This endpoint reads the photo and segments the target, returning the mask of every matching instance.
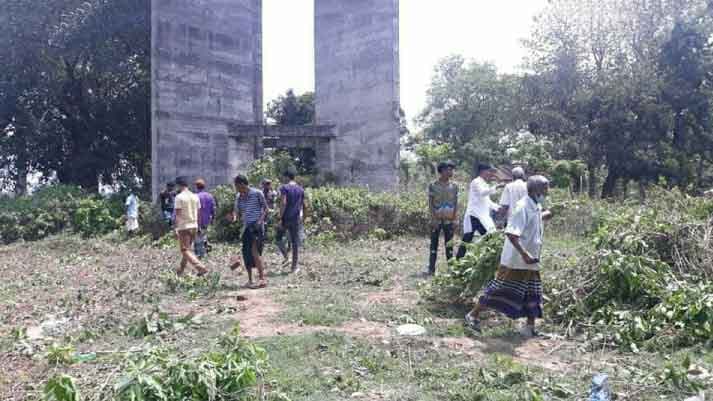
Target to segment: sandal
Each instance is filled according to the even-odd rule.
[[[476,319],[470,315],[470,313],[465,316],[465,326],[471,330],[478,333],[482,333],[481,325],[480,324],[480,320]]]

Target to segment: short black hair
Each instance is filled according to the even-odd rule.
[[[179,178],[178,176],[175,180],[176,185],[179,186],[188,187],[188,178],[184,176],[180,176]]]
[[[297,175],[295,170],[293,168],[289,168],[284,171],[283,175],[288,178],[292,180],[294,180],[296,176]]]
[[[440,173],[445,169],[450,167],[451,168],[455,168],[456,166],[454,162],[449,160],[445,160],[447,161],[442,161],[438,163],[437,168],[438,173]]]
[[[240,174],[235,177],[234,182],[237,185],[249,185],[249,183],[248,179],[245,175],[241,174]]]
[[[171,188],[175,187],[175,182],[169,182],[165,185],[169,188]]]
[[[476,168],[476,172],[479,176],[483,171],[492,170],[493,168],[493,166],[489,164],[485,163],[478,163]]]

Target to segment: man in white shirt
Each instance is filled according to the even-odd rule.
[[[548,211],[543,211],[542,206],[548,191],[549,183],[544,176],[532,176],[527,183],[528,195],[517,202],[513,210],[505,232],[507,237],[501,254],[500,266],[495,278],[489,283],[475,308],[465,316],[466,323],[471,329],[480,332],[480,311],[485,308],[490,308],[500,312],[512,319],[527,318],[527,324],[521,331],[522,336],[531,337],[536,335],[534,326],[536,318],[542,318],[542,289],[539,270],[543,236],[543,221],[551,218],[552,214]]]
[[[496,187],[489,185],[488,181],[495,179],[495,171],[492,166],[485,164],[479,164],[477,167],[477,176],[471,183],[469,189],[469,195],[467,209],[464,217],[462,241],[457,254],[455,258],[459,259],[465,256],[466,250],[465,243],[472,243],[476,231],[482,236],[488,233],[496,230],[496,226],[491,215],[491,211],[499,211],[499,206],[491,200],[490,196],[496,191]]]
[[[527,196],[527,186],[525,180],[525,170],[521,167],[515,167],[512,171],[513,181],[505,186],[499,202],[500,206],[500,214],[505,216],[507,220],[510,216],[512,210],[519,200]]]
[[[128,196],[125,201],[126,215],[126,228],[129,236],[133,235],[139,228],[139,224],[138,220],[139,216],[139,204],[138,199],[133,190],[132,190]]]

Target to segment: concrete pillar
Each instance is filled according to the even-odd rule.
[[[399,133],[399,0],[315,0],[316,118],[318,124],[335,124],[337,137],[333,144],[334,154],[334,170],[342,184],[366,185],[375,190],[398,190]]]
[[[262,0],[152,0],[152,136],[153,192],[155,197],[165,183],[179,175],[207,177],[210,185],[229,184],[238,167],[249,165],[254,155],[247,152],[229,136],[228,122],[262,123]]]

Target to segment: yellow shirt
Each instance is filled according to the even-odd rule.
[[[198,211],[200,208],[200,202],[198,196],[191,192],[191,191],[187,189],[176,196],[174,208],[176,212],[176,230],[183,230],[198,228]]]

